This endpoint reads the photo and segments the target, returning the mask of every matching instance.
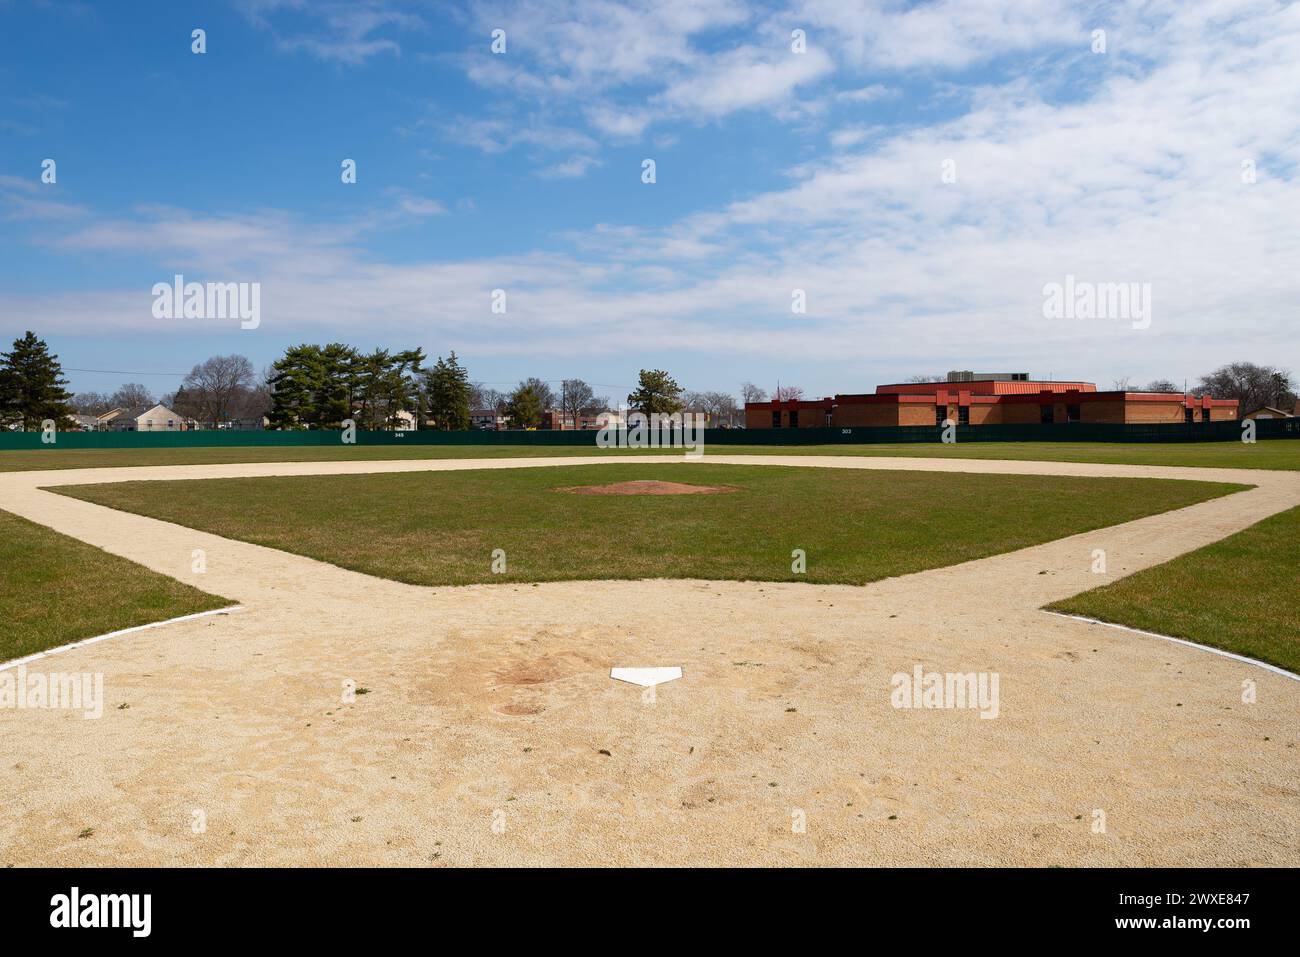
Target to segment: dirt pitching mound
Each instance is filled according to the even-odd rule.
[[[711,486],[652,480],[634,480],[601,485],[565,487],[556,490],[577,494],[606,495],[667,495],[710,494],[736,491],[736,486]]]

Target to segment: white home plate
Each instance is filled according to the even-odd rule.
[[[654,686],[658,684],[677,679],[682,677],[682,667],[632,667],[630,668],[611,668],[611,678],[646,687]]]

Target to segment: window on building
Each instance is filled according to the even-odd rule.
[[[793,428],[798,428],[798,417],[799,415],[798,410],[791,410],[789,414],[789,426]]]
[[[946,406],[936,406],[935,413],[936,426],[942,426],[945,424],[947,417],[947,411]]]
[[[772,412],[772,428],[781,428],[781,418],[779,410]]]
[[[1194,423],[1194,410],[1189,407],[1185,409],[1185,422],[1189,424]]]
[[[1076,404],[1076,405],[1067,405],[1067,422],[1079,422],[1081,418],[1081,406]]]
[[[1049,424],[1054,422],[1054,407],[1051,405],[1042,405],[1040,408],[1040,422],[1044,424]]]
[[[833,414],[831,410],[826,410],[824,414],[824,425],[829,428],[832,424]]]
[[[958,425],[970,425],[970,410],[969,406],[960,406],[959,408]]]
[[[1201,422],[1210,422],[1210,410],[1207,408],[1203,408],[1201,411]]]

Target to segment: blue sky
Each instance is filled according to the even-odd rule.
[[[1300,18],[1294,5],[1238,0],[1205,3],[873,2],[867,0],[469,3],[267,0],[65,3],[0,0],[0,335],[6,342],[32,327],[58,352],[68,371],[75,389],[107,391],[128,380],[169,392],[192,365],[213,353],[242,352],[261,368],[298,341],[458,351],[475,379],[503,386],[526,376],[586,378],[617,399],[642,367],[665,367],[689,388],[737,392],[742,380],[830,395],[951,368],[1014,370],[1099,381],[1190,378],[1235,358],[1296,368],[1300,134]],[[180,272],[190,281],[261,283],[262,324],[153,318],[151,286]],[[1042,287],[1069,274],[1083,281],[1151,283],[1153,316],[1147,329],[1114,319],[1045,320]],[[490,291],[507,290],[507,314],[490,313]],[[341,184],[340,162],[355,159],[359,181]],[[41,183],[43,159],[57,161],[57,183]],[[190,52],[193,29],[206,30],[207,52]],[[641,183],[643,159],[656,161],[657,182]],[[506,52],[490,51],[492,30],[505,30]],[[791,312],[793,290],[805,291],[807,313]]]

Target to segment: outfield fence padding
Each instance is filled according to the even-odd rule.
[[[54,443],[44,443],[40,432],[0,432],[0,451],[16,449],[120,449],[270,446],[286,447],[331,446],[343,444],[341,430],[270,431],[254,430],[197,430],[184,432],[57,432]],[[1241,441],[1243,422],[1234,421],[1163,424],[1113,424],[1091,423],[956,426],[956,442],[1075,442],[1154,443]],[[770,429],[705,429],[705,446],[746,445],[911,444],[940,442],[942,429],[935,427],[833,427]],[[421,445],[480,446],[596,447],[597,430],[569,431],[356,431],[356,445],[375,446]],[[1300,439],[1300,418],[1255,420],[1256,439]]]

